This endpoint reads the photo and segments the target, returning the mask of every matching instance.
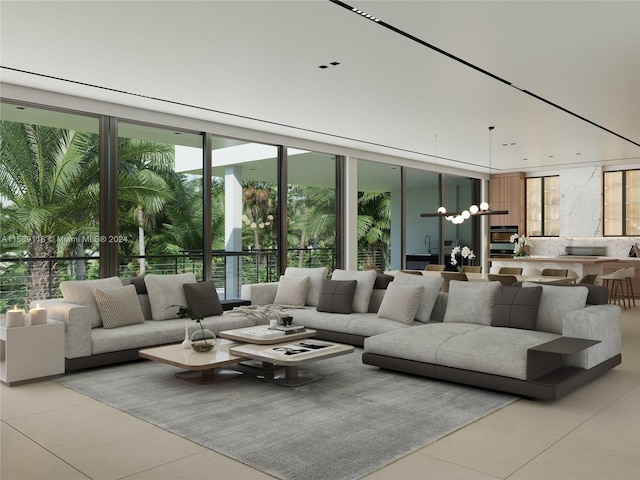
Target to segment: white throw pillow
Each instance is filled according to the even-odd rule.
[[[430,320],[431,314],[444,280],[441,276],[430,276],[416,275],[398,272],[395,277],[392,283],[396,285],[422,286],[424,288],[422,299],[415,316],[416,320],[426,323]]]
[[[306,267],[287,267],[284,275],[288,277],[295,277],[300,278],[309,277],[310,280],[309,287],[304,305],[314,306],[318,305],[322,288],[323,279],[327,279],[328,273],[328,269],[325,267],[312,268]]]
[[[70,303],[86,306],[86,311],[82,317],[89,320],[92,328],[97,328],[102,326],[102,322],[100,312],[98,308],[94,294],[95,288],[116,288],[122,286],[122,282],[119,277],[111,277],[107,278],[90,280],[66,281],[61,282],[60,287],[64,300]]]
[[[522,287],[533,287],[542,286],[543,290],[540,302],[535,330],[548,332],[562,334],[562,325],[563,317],[565,313],[583,308],[585,308],[589,290],[585,287],[572,287],[540,284],[529,282],[524,282]]]
[[[357,282],[352,308],[352,312],[361,313],[367,313],[369,308],[369,304],[373,290],[373,287],[377,277],[377,274],[375,270],[363,271],[352,271],[337,269],[332,274],[332,280],[356,280]]]
[[[303,306],[305,305],[310,283],[310,278],[306,277],[288,276],[282,275],[280,277],[275,299],[273,303],[280,305]]]
[[[183,285],[189,283],[196,283],[196,278],[194,273],[185,273],[183,274],[176,274],[166,275],[150,274],[145,276],[145,281],[150,301],[153,320],[165,320],[178,318],[178,306],[187,306],[186,297],[184,293]]]
[[[501,286],[501,282],[493,282],[475,281],[467,282],[454,280],[450,282],[446,310],[443,322],[469,323],[487,325],[491,325],[496,294]]]
[[[102,319],[103,328],[107,329],[120,327],[128,325],[144,323],[144,318],[140,304],[138,300],[136,289],[134,285],[129,285],[115,288],[101,289],[95,289],[94,294]]]
[[[417,286],[399,285],[394,281],[389,284],[377,314],[378,317],[392,320],[408,324],[413,324],[416,314],[423,297],[424,286]]]

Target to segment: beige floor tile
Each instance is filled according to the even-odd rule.
[[[0,417],[5,420],[80,404],[94,401],[88,397],[75,392],[52,381],[45,381],[34,383],[10,387],[2,384],[0,387]]]
[[[640,461],[640,424],[632,422],[609,418],[607,419],[596,416],[579,427],[560,441],[558,445],[568,445],[582,448],[586,450],[592,450],[609,455],[622,457],[636,462]]]
[[[177,480],[181,479],[190,480],[196,479],[201,480],[273,480],[273,477],[215,452],[207,450],[145,471],[127,478],[127,480]]]
[[[414,453],[395,462],[363,478],[363,480],[396,480],[398,479],[409,480],[496,480],[500,478],[447,462],[442,460],[418,453]]]
[[[640,386],[636,386],[628,392],[624,394],[618,399],[598,413],[598,417],[605,418],[612,418],[630,422],[640,423]]]
[[[444,438],[439,441],[420,450],[420,453],[442,459],[455,464],[502,478],[506,477],[550,446],[554,442],[547,439],[519,433],[476,422]]]
[[[8,425],[2,421],[0,428],[0,477],[4,480],[32,480],[39,479],[64,480],[89,479],[74,468]]]
[[[476,422],[489,425],[528,435],[532,435],[556,441],[568,434],[595,414],[598,410],[574,409],[561,406],[553,402],[546,402],[526,400],[520,400]]]
[[[10,420],[7,422],[64,461],[69,463],[94,480],[121,478],[205,450],[200,446],[98,402],[93,402]]]
[[[566,445],[555,445],[525,465],[508,479],[511,480],[634,480],[640,479],[640,463],[629,460],[592,451]]]

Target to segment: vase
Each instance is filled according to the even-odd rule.
[[[199,352],[208,352],[212,350],[215,346],[216,341],[216,337],[214,333],[207,329],[199,328],[190,336],[191,347],[194,351]]]
[[[185,336],[183,341],[181,345],[183,349],[190,349],[191,347],[191,342],[190,337],[188,331],[188,321],[185,321]]]

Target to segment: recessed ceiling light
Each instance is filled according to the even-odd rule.
[[[329,63],[331,64],[329,65],[335,66],[340,65],[340,62],[334,61]]]
[[[22,106],[17,106],[16,109],[19,110],[25,110],[26,108]]]
[[[581,152],[577,152],[576,155],[581,155]]]
[[[554,155],[549,155],[548,158],[554,158]]]
[[[318,68],[322,69],[326,69],[329,67],[326,65],[319,65]]]
[[[528,158],[523,158],[523,161],[528,161]]]

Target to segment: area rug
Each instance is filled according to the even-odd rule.
[[[320,381],[293,388],[272,384],[256,378],[256,370],[242,366],[243,376],[205,385],[197,385],[174,377],[177,368],[148,361],[142,361],[68,374],[56,380],[63,385],[199,444],[283,480],[323,480],[358,479],[465,426],[515,401],[519,397],[382,370],[361,363],[362,350],[357,348],[354,353],[309,364],[309,369],[326,377]]]

